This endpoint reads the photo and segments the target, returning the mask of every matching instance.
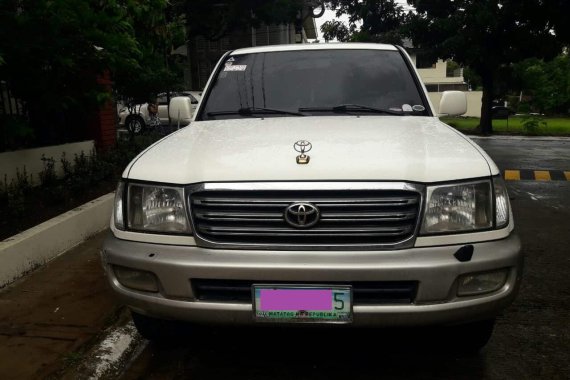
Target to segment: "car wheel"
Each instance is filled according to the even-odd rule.
[[[471,354],[477,353],[487,344],[491,337],[494,329],[495,319],[490,319],[457,326],[450,327],[448,334],[452,341],[452,345],[458,350],[464,353]]]
[[[135,326],[140,335],[146,339],[151,341],[162,342],[183,336],[189,332],[189,325],[182,322],[165,320],[150,317],[131,311],[132,318]]]
[[[125,125],[128,131],[132,134],[141,134],[144,130],[146,126],[144,121],[141,116],[135,115],[129,115],[125,121]]]

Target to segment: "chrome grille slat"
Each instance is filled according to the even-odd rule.
[[[412,212],[403,213],[391,212],[384,212],[380,213],[364,213],[360,214],[354,213],[348,213],[344,214],[336,213],[323,213],[320,220],[324,222],[345,222],[351,220],[371,222],[392,221],[400,221],[414,219],[416,215]],[[256,214],[236,212],[220,213],[204,213],[198,212],[194,215],[196,219],[207,221],[229,221],[256,222],[260,221],[267,222],[281,222],[283,219],[283,213],[262,213]]]
[[[420,190],[410,185],[411,190],[398,188],[394,189],[360,189],[354,190],[338,189],[318,190],[318,183],[315,190],[307,189],[255,189],[255,183],[250,191],[242,187],[237,190],[225,187],[221,189],[211,189],[209,184],[194,191],[190,191],[189,202],[197,241],[211,247],[238,246],[248,246],[256,248],[273,247],[306,247],[323,246],[346,247],[367,245],[388,248],[399,248],[412,239],[417,228],[422,198]],[[296,228],[288,224],[284,218],[286,207],[299,202],[309,203],[320,209],[320,219],[317,224],[309,228]]]
[[[385,204],[393,203],[398,205],[405,204],[414,204],[418,203],[418,199],[415,197],[396,197],[361,199],[339,199],[329,198],[307,197],[296,197],[260,199],[258,198],[215,198],[204,196],[198,196],[193,198],[193,202],[198,205],[203,204],[248,204],[265,203],[269,204],[273,203],[284,204],[288,204],[296,202],[304,202],[319,203],[323,204],[332,203],[336,204],[341,203],[347,203],[352,204],[357,203],[368,204],[372,203]]]
[[[265,228],[261,230],[258,228],[236,227],[215,227],[202,225],[198,228],[201,232],[205,232],[213,234],[247,235],[266,234],[273,234],[283,236],[333,236],[336,234],[349,236],[355,234],[371,236],[395,236],[404,234],[410,232],[410,227],[402,228],[368,228],[320,229],[316,228],[303,230],[295,230],[283,228]]]

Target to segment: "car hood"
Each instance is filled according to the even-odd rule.
[[[125,170],[124,178],[165,183],[185,184],[216,181],[292,181],[327,180],[336,181],[353,180],[434,182],[483,177],[498,173],[498,169],[481,149],[469,139],[433,117],[401,116],[332,116],[310,117],[284,117],[248,118],[213,121],[198,121],[156,143],[136,158]],[[311,141],[310,162],[305,165],[297,165],[294,143],[299,140]]]

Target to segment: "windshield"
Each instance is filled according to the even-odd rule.
[[[327,114],[358,114],[415,115],[422,116],[429,115],[410,71],[399,51],[340,49],[330,50],[301,50],[235,55],[227,57],[223,67],[219,72],[199,118],[200,120],[258,117],[287,117],[303,115],[307,116]]]

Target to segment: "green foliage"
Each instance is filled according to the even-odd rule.
[[[214,3],[210,0],[174,0],[174,12],[185,15],[187,32],[187,36],[203,36],[207,39],[216,41],[225,36],[233,30],[259,26],[263,23],[268,24],[278,24],[295,21],[299,11],[308,8],[305,0],[229,0]]]
[[[90,118],[102,104],[110,99],[110,95],[105,87],[98,83],[98,76],[109,70],[114,71],[119,67],[131,66],[140,53],[129,18],[130,10],[145,1],[125,0],[2,0],[0,5],[0,50],[4,62],[0,66],[0,81],[5,82],[11,93],[24,107],[25,120],[0,120],[0,125],[3,130],[0,149],[15,149],[40,144],[47,145],[80,140],[87,137]]]
[[[35,131],[30,126],[29,122],[25,117],[19,116],[0,116],[0,151],[4,151],[15,150],[27,144],[35,138]]]
[[[323,39],[327,42],[335,39],[340,42],[348,42],[353,32],[351,32],[349,28],[346,24],[341,21],[337,20],[331,20],[327,21],[321,25],[321,31],[323,35]]]
[[[52,186],[56,182],[57,178],[55,170],[55,161],[53,157],[47,158],[42,153],[43,170],[39,173],[39,177],[41,186],[47,187]]]
[[[183,17],[173,12],[172,6],[165,0],[144,0],[136,2],[127,2],[128,11],[126,20],[132,27],[133,37],[136,41],[137,55],[117,66],[113,72],[115,81],[114,88],[116,94],[135,112],[133,105],[147,102],[158,93],[176,89],[182,80],[183,70],[179,57],[171,54],[172,51],[181,45],[185,44],[184,23]]]
[[[448,60],[447,62],[446,71],[446,75],[447,77],[451,77],[453,76],[455,71],[459,69],[460,69],[460,65],[456,62],[452,60]]]
[[[113,187],[125,166],[139,153],[157,140],[158,136],[145,135],[126,142],[120,141],[116,148],[97,154],[93,152],[87,155],[83,152],[69,160],[64,153],[59,161],[63,174],[61,178],[56,177],[57,162],[51,157],[42,156],[43,169],[39,176],[39,183],[36,187],[25,167],[22,172],[18,171],[15,179],[9,182],[6,175],[0,183],[0,213],[3,217],[0,221],[0,230],[2,234],[8,231],[16,232],[37,223],[36,216],[39,210],[43,211],[52,209],[61,212],[78,200],[87,201],[90,194],[101,194],[101,190],[108,191],[109,187]]]
[[[543,117],[543,121],[547,123],[545,128],[544,124],[538,124],[537,134],[544,136],[570,136],[570,118],[556,117]],[[493,125],[495,132],[510,134],[528,134],[527,130],[523,127],[524,116],[515,116],[508,119],[493,119]],[[447,124],[452,126],[465,133],[477,133],[477,128],[480,122],[480,118],[466,117],[445,117],[440,119]]]
[[[468,83],[468,84],[473,91],[478,91],[482,90],[482,81],[480,76],[473,70],[469,67],[464,67],[463,74],[465,82]]]
[[[344,14],[348,15],[348,26],[337,20],[330,21],[323,24],[321,28],[325,41],[336,39],[342,42],[350,41],[359,42],[368,42],[391,43],[401,45],[406,32],[405,27],[408,15],[404,9],[397,1],[391,0],[334,0],[330,1],[326,1],[330,9],[336,9],[337,17]]]
[[[108,89],[98,82],[98,75],[111,72],[116,93],[130,102],[144,103],[154,94],[171,89],[182,80],[183,72],[180,64],[181,58],[170,53],[186,41],[183,15],[174,12],[169,0],[3,0],[0,4],[0,35],[7,37],[0,39],[0,81],[5,81],[13,96],[20,100],[29,119],[0,119],[0,149],[15,149],[30,145],[29,140],[38,139],[43,145],[85,139],[91,115],[103,104],[112,99]]]
[[[514,75],[518,82],[520,91],[527,96],[530,96],[530,106],[536,111],[542,113],[556,113],[560,114],[570,112],[570,59],[569,55],[565,53],[558,56],[551,61],[546,61],[534,58],[528,59],[514,65]]]
[[[531,107],[529,103],[527,102],[520,102],[517,108],[517,113],[523,114],[527,114],[531,112]]]
[[[4,179],[4,183],[0,192],[0,213],[8,220],[12,222],[28,212],[30,209],[26,200],[30,196],[32,188],[33,182],[32,178],[28,174],[25,167],[21,173],[17,168],[16,177],[9,184],[5,175]]]
[[[522,125],[523,129],[527,134],[532,135],[536,135],[540,134],[541,130],[547,127],[547,122],[541,117],[537,115],[529,115],[522,116]]]
[[[16,40],[12,38],[0,38],[0,48],[5,64],[0,67],[0,78],[6,80],[15,96],[25,101],[31,111],[44,112],[80,107],[84,109],[97,106],[103,99],[99,96],[103,92],[96,82],[96,75],[106,70],[123,64],[139,54],[128,18],[128,1],[108,1],[44,0],[30,1],[4,0],[0,9],[0,34],[4,36],[17,36]]]
[[[431,50],[436,55],[445,59],[452,59],[465,67],[470,67],[481,79],[483,90],[483,100],[481,126],[484,133],[492,133],[491,114],[490,110],[495,94],[497,78],[503,76],[498,73],[513,62],[517,62],[529,57],[551,58],[560,53],[565,36],[563,22],[551,22],[553,16],[569,6],[567,1],[557,0],[547,0],[539,2],[508,0],[499,1],[493,0],[434,0],[430,1],[408,0],[409,4],[415,6],[417,12],[409,18],[409,30],[414,42],[417,47]]]

